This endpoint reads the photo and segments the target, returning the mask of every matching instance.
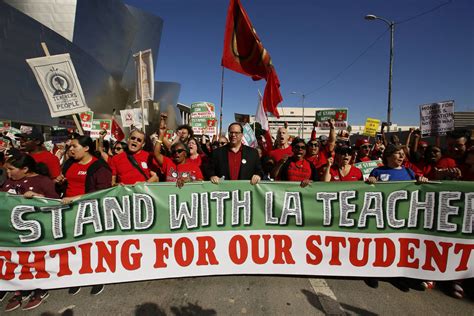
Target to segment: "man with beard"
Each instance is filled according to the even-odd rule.
[[[47,167],[49,174],[50,178],[54,180],[61,174],[61,169],[59,159],[54,155],[45,149],[44,145],[43,147],[44,139],[43,134],[37,128],[33,128],[30,132],[15,134],[16,137],[19,138],[20,144],[20,150],[24,152],[29,154],[35,161],[38,165],[38,168]]]
[[[126,150],[114,156],[110,160],[110,165],[112,172],[112,185],[123,184],[134,184],[138,182],[157,182],[158,178],[156,174],[153,170],[159,169],[154,160],[154,155],[142,149],[144,148],[145,142],[145,135],[143,131],[136,129],[131,132],[127,142],[127,146]]]
[[[227,145],[220,147],[213,151],[212,158],[212,162],[210,170],[210,181],[215,184],[219,184],[220,178],[231,180],[249,180],[252,185],[258,183],[263,175],[263,172],[257,150],[248,146],[242,144],[243,128],[241,124],[237,122],[233,122],[228,128],[229,142]]]

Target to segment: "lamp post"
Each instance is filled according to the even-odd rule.
[[[305,139],[304,138],[304,103],[306,95],[303,93],[294,91],[290,93],[292,94],[301,95],[302,99],[302,110],[301,127],[301,138]]]
[[[394,34],[395,22],[391,21],[388,20],[382,17],[379,17],[375,15],[370,14],[365,16],[365,19],[370,21],[373,20],[380,20],[384,22],[389,26],[390,30],[390,55],[389,70],[388,93],[388,99],[387,118],[388,127],[387,125],[387,131],[390,131],[391,119],[392,103],[391,105],[392,87],[392,80],[393,58],[394,38]]]

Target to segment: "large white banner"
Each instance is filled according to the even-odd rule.
[[[141,101],[142,97],[144,101],[153,100],[154,96],[154,69],[153,62],[152,53],[151,49],[149,49],[138,53],[134,55],[136,68],[136,102]]]
[[[422,105],[420,107],[420,128],[422,136],[441,136],[446,134],[446,132],[454,130],[454,101],[446,101],[444,102],[434,103]]]
[[[90,110],[87,105],[73,64],[69,54],[63,54],[29,59],[26,60],[33,72],[48,104],[51,115],[51,117],[59,117],[84,112]]]

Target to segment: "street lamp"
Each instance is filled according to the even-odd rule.
[[[305,139],[304,138],[304,103],[306,95],[303,93],[294,91],[290,93],[292,94],[301,95],[302,97],[302,110],[301,127],[301,138]]]
[[[380,20],[384,22],[389,26],[390,30],[390,54],[389,71],[388,94],[387,122],[388,123],[387,130],[388,131],[390,131],[391,119],[391,115],[392,107],[391,103],[392,87],[392,80],[393,58],[394,38],[394,34],[395,22],[391,21],[388,20],[382,17],[379,17],[375,15],[370,14],[365,16],[365,19],[370,21],[373,20]]]

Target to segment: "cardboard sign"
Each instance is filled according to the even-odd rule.
[[[441,136],[446,135],[446,132],[454,130],[454,101],[447,101],[443,102],[421,105],[420,108],[420,128],[422,136]]]
[[[111,134],[112,120],[110,119],[98,119],[92,121],[92,127],[90,135],[90,137],[94,139],[98,139],[100,137],[100,133],[105,129],[107,132],[106,136],[103,138],[110,141]]]
[[[332,109],[330,110],[324,110],[316,111],[316,115],[317,127],[318,127],[324,130],[330,129],[329,123],[326,121],[329,119],[334,119],[335,123],[335,129],[346,129],[348,125],[348,109]]]
[[[192,128],[195,135],[207,135],[212,136],[217,134],[216,120],[215,111],[215,107],[213,103],[207,102],[196,102],[191,104],[191,109],[190,124]]]
[[[367,118],[365,125],[364,131],[363,135],[373,137],[375,137],[380,127],[380,120],[371,118]]]
[[[93,112],[91,111],[88,111],[80,113],[80,118],[82,127],[84,131],[91,131],[92,127],[93,116]]]
[[[69,54],[56,55],[30,59],[26,60],[33,72],[45,98],[49,107],[51,117],[59,117],[82,112],[90,110],[87,106],[75,69]]]

